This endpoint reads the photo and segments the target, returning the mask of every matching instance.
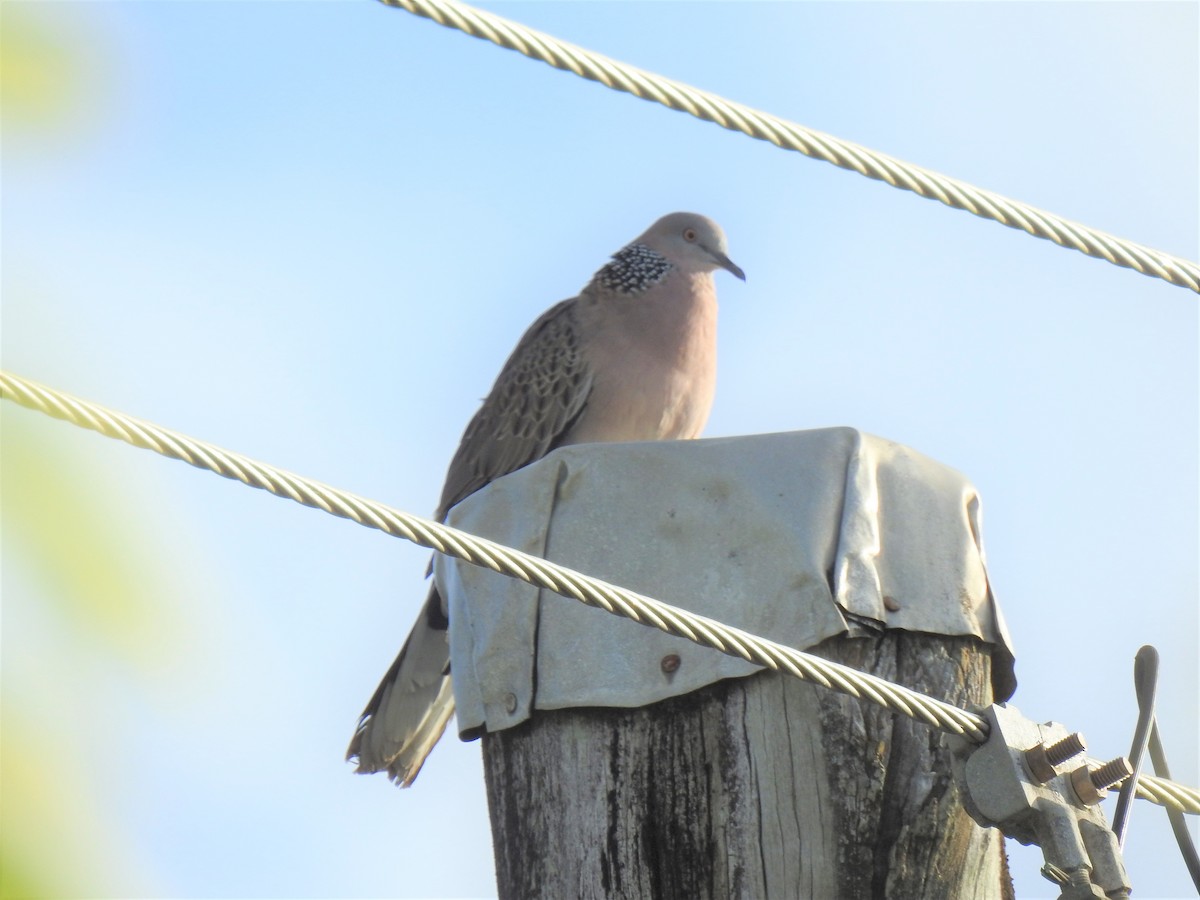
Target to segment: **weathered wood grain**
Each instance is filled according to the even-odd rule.
[[[719,683],[691,694],[639,709],[575,709],[540,712],[523,726],[484,736],[483,750],[501,899],[533,898],[898,898],[1011,898],[1000,832],[979,828],[961,808],[951,776],[950,754],[939,731],[874,706],[773,672]],[[813,649],[821,655],[962,705],[991,702],[988,647],[973,639],[891,631],[874,638],[836,638]]]

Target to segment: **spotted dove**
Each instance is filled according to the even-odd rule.
[[[489,482],[539,459],[557,447],[582,442],[688,439],[698,436],[707,421],[715,387],[717,304],[712,272],[721,267],[744,281],[744,273],[728,258],[724,233],[714,221],[693,213],[673,213],[658,220],[647,231],[613,255],[577,296],[558,303],[537,319],[520,340],[464,434],[449,467],[436,517],[441,521],[451,507]],[[446,607],[435,585],[403,648],[363,712],[346,754],[363,774],[387,769],[390,779],[410,786],[453,714]]]

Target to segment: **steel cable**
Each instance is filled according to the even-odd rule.
[[[765,113],[690,86],[616,61],[455,0],[381,0],[383,4],[401,9],[609,87],[771,143],[962,210],[1083,253],[1200,293],[1200,264],[1128,241],[955,179]]]
[[[289,499],[520,580],[756,664],[869,701],[975,743],[986,741],[988,726],[980,715],[874,676],[756,636],[522,552],[340,490],[72,396],[0,370],[0,397],[31,409]],[[1192,814],[1200,814],[1200,790],[1143,774],[1137,789],[1139,797]]]

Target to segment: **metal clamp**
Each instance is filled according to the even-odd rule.
[[[1132,772],[1127,761],[1120,757],[1094,770],[1083,764],[1070,771],[1061,768],[1085,749],[1082,736],[1057,723],[1039,724],[1025,718],[1015,707],[998,704],[979,710],[991,726],[987,741],[979,746],[954,737],[957,781],[962,789],[964,805],[974,820],[985,827],[995,827],[1022,843],[1040,845],[1046,862],[1041,874],[1060,886],[1060,900],[1091,898],[1126,900],[1131,890],[1118,843],[1098,804],[1106,788],[1123,780]]]

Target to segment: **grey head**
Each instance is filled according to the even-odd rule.
[[[744,281],[745,277],[743,270],[732,262],[728,256],[726,237],[718,224],[707,217],[695,213],[677,212],[662,217],[632,243],[642,245],[660,254],[673,264],[686,272],[711,272],[719,268],[727,270],[736,277]]]
[[[707,274],[721,267],[745,281],[744,272],[728,258],[725,234],[714,221],[698,214],[680,212],[670,214],[658,220],[640,236],[613,255],[612,260],[596,274],[596,282],[602,287],[620,294],[638,294],[658,284],[675,268],[685,274]]]

